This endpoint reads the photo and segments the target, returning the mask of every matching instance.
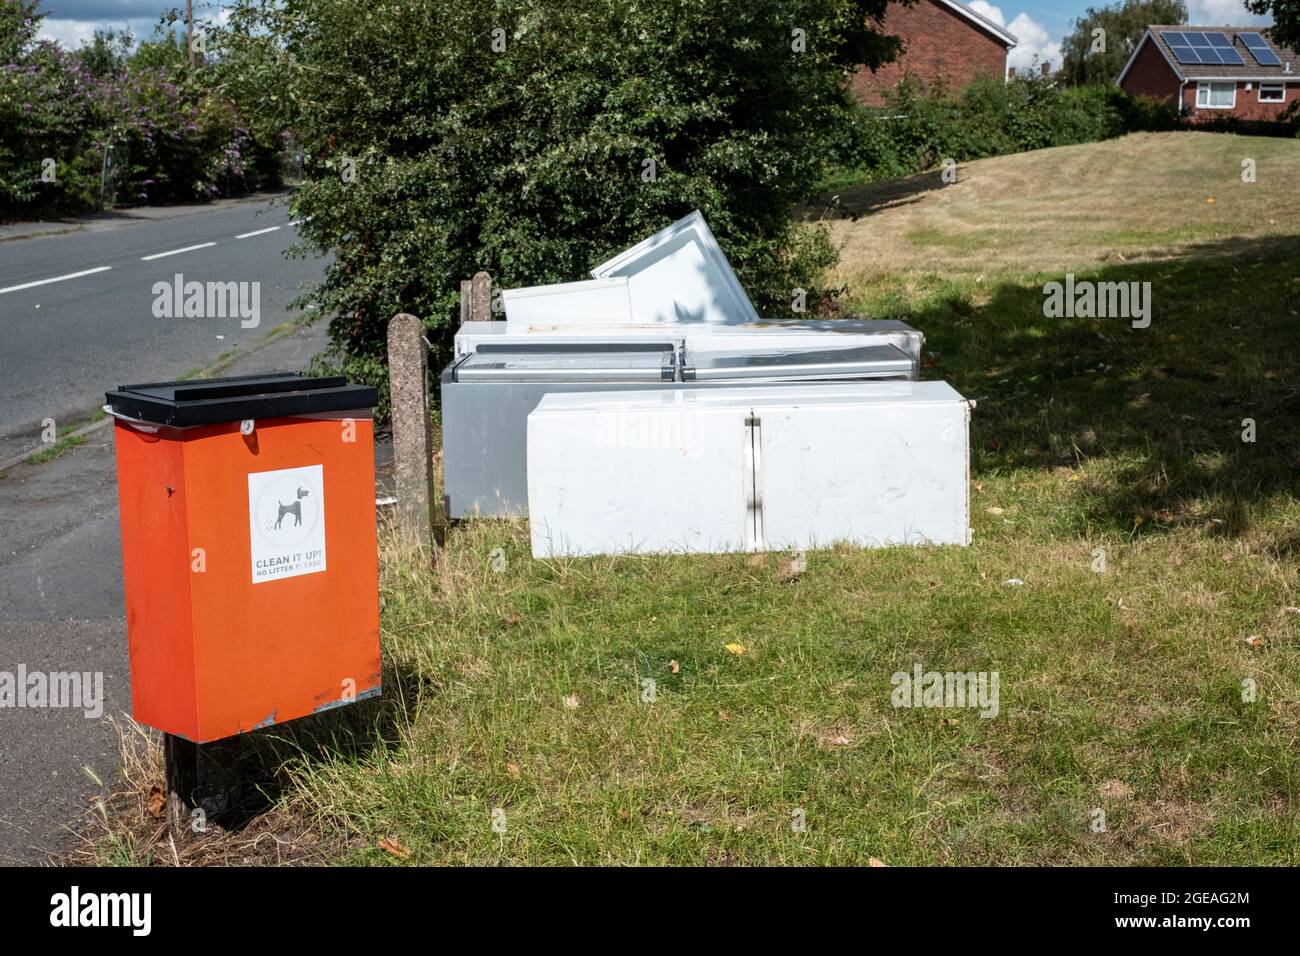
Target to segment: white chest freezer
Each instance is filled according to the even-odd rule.
[[[626,336],[603,340],[592,337],[486,336],[456,358],[441,375],[445,504],[449,517],[525,515],[528,507],[526,437],[528,415],[548,393],[593,392],[638,389],[726,390],[742,387],[774,387],[795,382],[854,381],[905,379],[915,376],[916,364],[911,356],[884,338],[805,334],[790,340],[795,345],[745,349],[695,346],[705,339]]]
[[[596,394],[547,394],[527,419],[529,519],[535,557],[668,552],[714,552],[817,548],[843,541],[866,547],[900,544],[969,544],[968,402],[944,382],[889,381],[866,384],[810,384],[712,390],[619,391]]]
[[[579,321],[545,322],[476,321],[463,323],[454,338],[454,352],[458,359],[475,351],[481,343],[497,346],[546,342],[555,345],[607,342],[672,343],[678,348],[759,353],[766,351],[803,348],[820,349],[886,344],[899,348],[912,359],[914,367],[909,377],[917,377],[925,336],[912,326],[897,320],[847,319],[761,319],[751,322],[720,324],[678,323],[647,324]]]

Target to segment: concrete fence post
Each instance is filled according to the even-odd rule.
[[[491,298],[492,292],[490,275],[484,271],[478,271],[471,281],[471,321],[491,321],[494,317],[491,311]]]
[[[433,553],[437,552],[434,485],[428,397],[428,357],[422,322],[412,314],[400,313],[391,318],[388,328],[389,376],[398,519],[404,530],[422,545],[427,544]]]

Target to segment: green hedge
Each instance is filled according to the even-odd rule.
[[[1063,88],[1044,78],[1019,78],[1009,81],[985,76],[956,95],[940,90],[928,91],[913,83],[902,84],[882,109],[861,108],[838,130],[831,157],[835,169],[827,184],[893,178],[933,168],[947,158],[961,162],[1022,151],[1096,141],[1138,130],[1174,129],[1179,123],[1172,109],[1132,98],[1112,87],[1090,86]]]

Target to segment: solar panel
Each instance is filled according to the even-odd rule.
[[[1191,64],[1203,64],[1244,65],[1241,57],[1225,34],[1221,32],[1189,31],[1170,31],[1163,35],[1179,62]]]
[[[1259,33],[1239,33],[1238,36],[1258,63],[1265,66],[1281,66],[1281,61]]]
[[[1203,62],[1200,53],[1197,49],[1187,45],[1171,45],[1171,49],[1178,61],[1185,64],[1198,64]]]

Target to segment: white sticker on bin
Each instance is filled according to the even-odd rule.
[[[322,465],[309,466],[248,474],[252,582],[256,584],[294,576],[326,571],[325,530],[325,508]]]

